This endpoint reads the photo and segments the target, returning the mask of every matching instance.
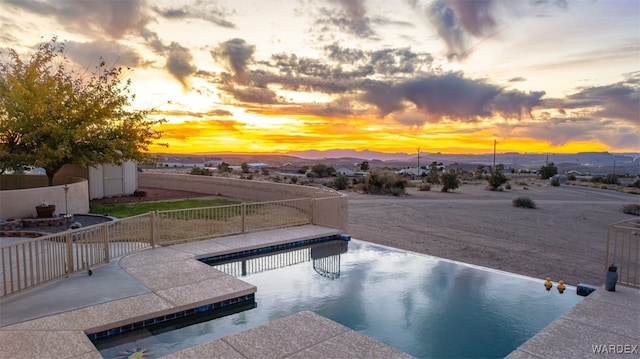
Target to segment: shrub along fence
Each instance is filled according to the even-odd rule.
[[[74,272],[87,271],[92,267],[109,261],[114,258],[142,249],[264,230],[313,224],[346,230],[347,208],[347,197],[333,195],[326,198],[304,198],[213,207],[151,212],[146,214],[130,217],[32,239],[21,239],[16,243],[0,246],[1,273],[0,278],[0,298],[67,275]]]

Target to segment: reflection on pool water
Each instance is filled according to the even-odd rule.
[[[191,324],[183,321],[113,339],[96,345],[105,357],[117,357],[133,349],[145,350],[145,357],[157,357],[244,330],[305,310],[310,310],[384,343],[420,358],[463,357],[504,357],[582,299],[571,286],[562,295],[556,290],[547,291],[540,280],[487,269],[355,240],[321,243],[252,259],[247,258],[215,266],[258,287],[255,306],[239,308],[237,313],[220,318]]]

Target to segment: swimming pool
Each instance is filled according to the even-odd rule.
[[[335,241],[311,245],[253,258],[238,259],[215,266],[256,286],[255,304],[231,308],[234,314],[215,319],[205,318],[190,319],[132,333],[95,344],[105,358],[118,357],[135,347],[146,352],[148,357],[157,357],[254,327],[303,310],[310,310],[414,356],[422,358],[445,357],[504,357],[582,299],[571,286],[561,295],[555,288],[546,292],[542,280],[505,273],[355,240],[349,242]]]

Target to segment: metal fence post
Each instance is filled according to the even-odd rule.
[[[105,263],[109,263],[110,261],[110,247],[109,249],[110,244],[109,231],[109,226],[105,223],[104,225],[103,223],[104,231],[104,245]]]
[[[241,233],[246,233],[246,204],[244,201],[241,205]]]
[[[156,238],[156,227],[157,215],[157,211],[153,211],[151,212],[150,213],[150,242],[151,248],[155,248]]]
[[[67,275],[72,273],[74,271],[74,267],[73,240],[71,231],[67,231],[66,235],[67,251]]]
[[[309,197],[309,222],[310,224],[314,224],[314,206],[315,202],[313,197]]]

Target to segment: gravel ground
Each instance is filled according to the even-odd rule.
[[[72,219],[69,220],[69,226],[77,222],[83,227],[85,227],[101,223],[107,222],[112,220],[112,218],[100,215],[82,214],[75,214]],[[33,231],[49,233],[55,233],[65,231],[68,227],[65,225],[57,225],[59,226],[35,227],[30,227],[23,229],[29,231]]]
[[[349,193],[349,233],[354,238],[435,256],[539,278],[551,277],[553,281],[562,280],[571,285],[582,283],[597,285],[604,283],[605,267],[605,250],[608,224],[634,217],[621,212],[623,204],[638,203],[640,196],[605,190],[573,186],[553,187],[541,182],[518,185],[504,192],[490,191],[483,185],[463,185],[451,193],[442,193],[437,186],[428,192],[421,192],[414,188],[409,188],[406,196],[398,197],[377,196]],[[512,207],[512,199],[520,196],[528,197],[536,202],[538,208],[534,209]]]

